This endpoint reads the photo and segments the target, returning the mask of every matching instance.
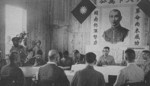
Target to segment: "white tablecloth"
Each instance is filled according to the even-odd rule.
[[[104,66],[102,67],[94,66],[94,69],[100,72],[104,75],[105,82],[108,82],[108,75],[116,75],[117,76],[118,75],[120,70],[125,67],[121,66]],[[19,67],[21,68],[23,72],[25,77],[30,77],[37,76],[39,68],[40,67]],[[70,83],[76,71],[83,69],[87,66],[83,64],[78,64],[80,65],[73,65],[71,71],[65,71],[66,74],[68,79],[69,79]]]

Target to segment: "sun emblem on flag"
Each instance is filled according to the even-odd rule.
[[[82,14],[86,14],[87,10],[87,7],[83,6],[80,8],[80,13]]]

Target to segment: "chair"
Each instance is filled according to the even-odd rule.
[[[122,86],[145,86],[145,82],[137,82],[133,83],[127,83]]]
[[[145,79],[144,79],[146,86],[150,86],[150,71],[145,75]]]
[[[115,75],[108,75],[108,86],[113,86],[113,85],[115,82],[117,78],[117,76]]]

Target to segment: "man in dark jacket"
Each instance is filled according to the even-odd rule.
[[[6,59],[7,64],[8,65],[6,65],[3,67],[2,67],[0,75],[1,75],[1,81],[0,86],[23,86],[24,84],[24,76],[22,70],[16,65],[15,61],[17,53],[16,52],[12,52],[9,57],[8,55]]]
[[[39,69],[38,80],[39,78],[39,85],[42,86],[69,86],[69,82],[66,75],[65,74],[63,70],[63,69],[60,68],[56,66],[57,57],[58,59],[59,57],[59,53],[55,50],[51,50],[50,52],[49,50],[48,56],[48,60],[47,64],[46,64]]]
[[[90,52],[86,54],[86,60],[87,64],[88,64],[86,68],[82,70],[76,72],[76,74],[75,74],[71,83],[71,86],[105,86],[105,82],[103,74],[95,70],[94,69],[93,67],[96,61],[96,55],[94,53]]]

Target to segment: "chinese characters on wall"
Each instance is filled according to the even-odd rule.
[[[91,32],[91,36],[92,34],[91,39],[91,44],[93,45],[97,45],[98,44],[98,40],[99,36],[98,38],[99,25],[99,13],[98,9],[95,9],[92,14],[91,19],[92,19],[91,22],[91,29],[92,27]]]

